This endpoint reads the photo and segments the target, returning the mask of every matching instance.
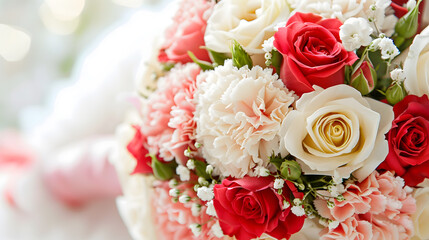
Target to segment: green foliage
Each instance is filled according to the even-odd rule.
[[[253,62],[250,56],[236,40],[233,40],[232,47],[231,45],[231,50],[233,65],[238,68],[240,68],[247,65],[249,68],[250,70],[253,66]]]

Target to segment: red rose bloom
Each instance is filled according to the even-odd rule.
[[[226,179],[220,184],[215,185],[214,190],[215,197],[213,201],[219,221],[221,227],[224,234],[231,236],[235,236],[238,240],[247,240],[258,237],[265,233],[278,239],[288,238],[294,233],[298,232],[304,224],[305,216],[299,217],[290,212],[291,207],[283,209],[283,200],[291,202],[289,198],[293,195],[296,198],[303,198],[303,193],[297,191],[293,183],[286,181],[283,190],[282,196],[278,195],[273,187],[274,177],[268,177],[260,178],[247,176],[241,179]]]
[[[132,174],[140,173],[145,174],[149,174],[153,173],[153,171],[151,165],[151,158],[146,155],[150,152],[144,146],[145,143],[146,145],[146,139],[142,134],[139,126],[133,126],[133,127],[136,131],[134,136],[132,140],[128,143],[127,148],[128,152],[137,160],[137,164]]]
[[[418,97],[414,95],[410,95],[405,97],[402,101],[396,104],[393,108],[395,116],[391,129],[386,135],[389,145],[389,152],[384,162],[379,167],[380,169],[393,170],[398,175],[404,178],[407,185],[411,186],[415,186],[429,176],[429,101],[427,96]]]
[[[298,12],[289,19],[285,27],[279,28],[278,32],[274,35],[274,46],[283,56],[283,61],[280,70],[280,77],[283,81],[288,89],[293,90],[300,96],[304,93],[313,91],[312,85],[317,85],[325,88],[344,83],[345,73],[344,74],[345,65],[351,65],[356,61],[357,57],[355,53],[346,51],[341,42],[339,35],[339,29],[342,24],[338,19],[322,19],[322,17],[311,13],[302,13]]]

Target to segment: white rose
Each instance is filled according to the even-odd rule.
[[[195,120],[197,124],[197,141],[203,145],[202,154],[209,164],[213,165],[215,174],[219,174],[223,176],[231,176],[240,178],[247,174],[254,175],[260,174],[258,166],[267,167],[269,163],[269,156],[279,153],[280,143],[279,130],[284,119],[291,109],[291,105],[295,100],[293,94],[287,90],[281,80],[273,74],[271,69],[266,69],[256,66],[251,69],[245,67],[238,69],[232,66],[232,60],[226,60],[224,66],[219,66],[213,71],[208,71],[200,75],[196,96],[197,103],[196,107]]]
[[[316,86],[315,91],[303,95],[296,103],[296,110],[291,111],[287,116],[282,126],[283,142],[281,146],[291,154],[297,158],[306,174],[320,174],[333,176],[338,183],[341,178],[348,178],[351,173],[360,180],[366,178],[385,158],[388,152],[388,145],[383,135],[390,129],[393,114],[392,107],[388,105],[369,98],[363,98],[357,90],[347,85],[337,85],[324,90]]]
[[[418,189],[414,192],[413,196],[416,200],[416,212],[412,216],[413,221],[414,225],[414,235],[411,240],[425,240],[429,239],[429,229],[427,225],[429,221],[429,180],[424,180],[426,181],[418,185],[422,187]]]
[[[388,36],[394,33],[394,29],[397,19],[389,8],[391,1],[389,0],[289,0],[291,6],[296,9],[292,13],[298,12],[313,13],[321,16],[325,18],[336,18],[343,22],[352,17],[361,17],[365,19],[371,19],[372,24],[371,25],[375,33],[379,29]]]
[[[404,63],[404,68],[405,78],[404,85],[409,94],[420,96],[424,94],[429,95],[429,28],[426,29],[416,36],[412,44],[409,49],[408,55]]]
[[[300,231],[292,235],[290,239],[288,240],[315,240],[320,238],[319,233],[324,227],[320,225],[317,221],[317,218],[312,218],[314,219],[307,218],[305,221],[303,226]]]
[[[256,55],[263,58],[264,52],[262,48],[263,42],[273,36],[275,32],[275,27],[278,23],[286,21],[288,19],[290,12],[289,6],[285,0],[223,0],[214,6],[213,14],[209,17],[205,34],[205,43],[208,48],[218,52],[229,53],[231,42],[234,39],[240,43],[249,54]]]

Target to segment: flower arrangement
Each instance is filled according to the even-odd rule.
[[[422,21],[423,1],[379,0],[299,0],[180,0],[172,25],[166,29],[164,41],[155,51],[157,58],[150,63],[137,89],[141,89],[136,112],[119,129],[120,143],[115,163],[125,191],[119,207],[135,239],[231,239],[429,239],[429,233],[424,226],[429,217],[429,194],[429,81],[428,74],[429,30],[424,30]]]

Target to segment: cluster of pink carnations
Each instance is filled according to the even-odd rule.
[[[138,112],[139,120],[133,123],[134,135],[125,148],[137,162],[132,174],[154,175],[152,202],[154,221],[160,239],[408,239],[425,239],[421,219],[428,204],[416,203],[416,193],[429,187],[425,180],[429,177],[429,86],[424,68],[412,64],[429,47],[429,31],[423,31],[422,12],[425,1],[380,0],[333,1],[317,0],[219,0],[180,0],[171,26],[165,30],[163,44],[157,48],[157,61],[148,65],[150,80],[143,79],[138,87],[152,92],[147,96],[141,95]],[[144,84],[153,81],[157,83],[155,90]]]

